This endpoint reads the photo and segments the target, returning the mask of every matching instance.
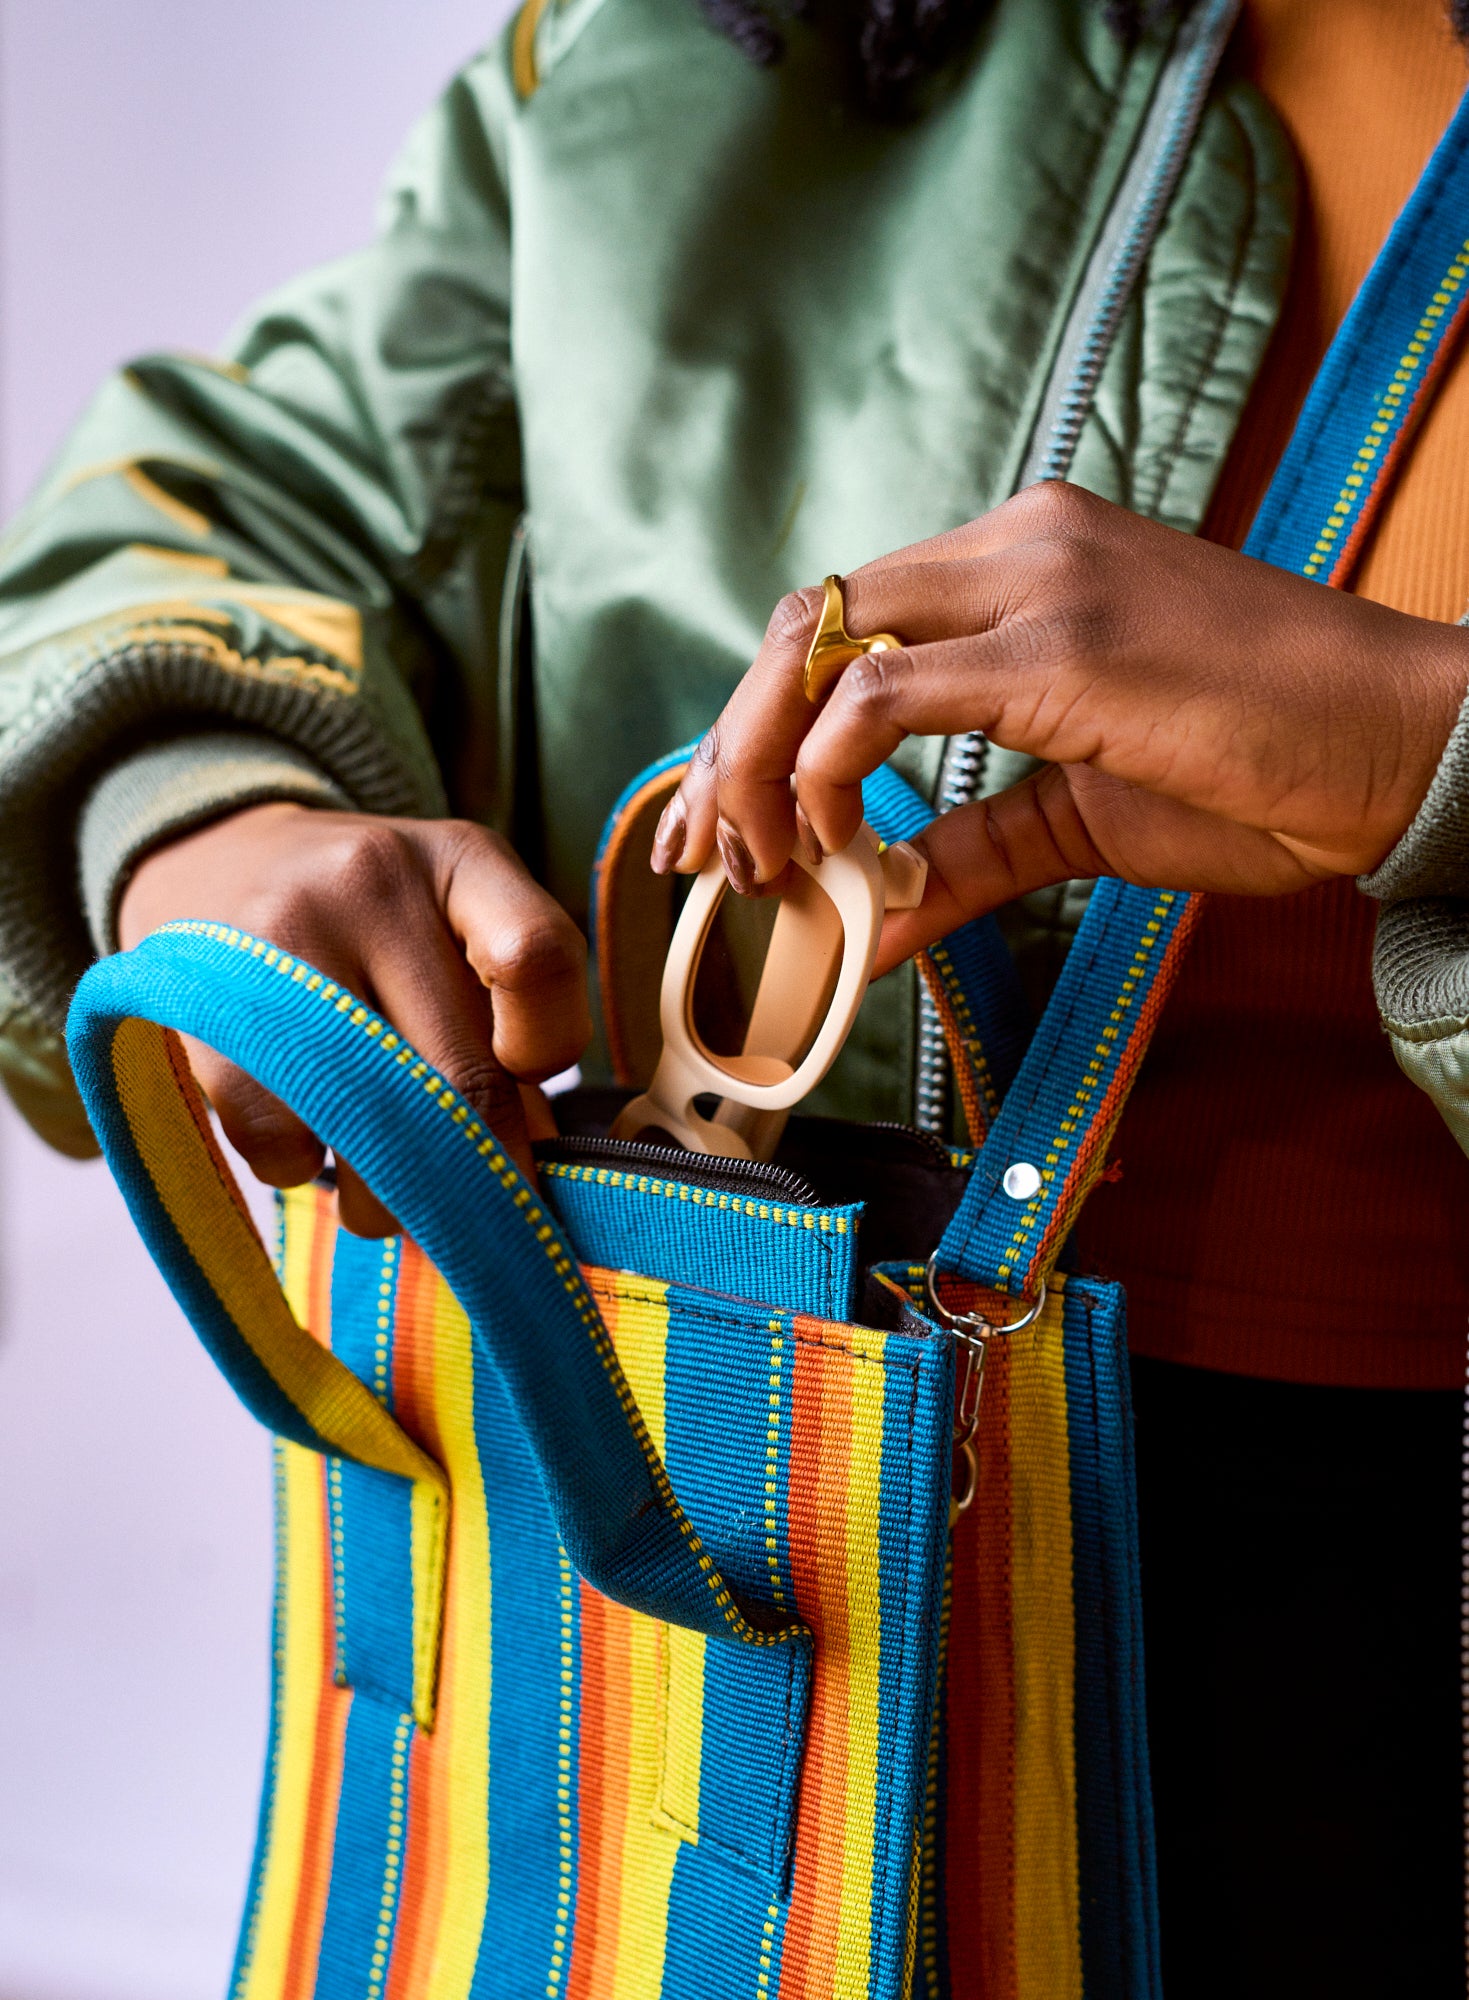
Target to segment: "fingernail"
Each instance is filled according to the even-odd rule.
[[[687,826],[681,803],[676,797],[664,810],[657,827],[651,855],[651,866],[654,873],[660,875],[666,874],[675,867],[683,851],[687,834]]]
[[[795,807],[796,831],[797,841],[803,858],[812,867],[818,866],[825,857],[824,850],[815,830],[799,803]]]
[[[717,843],[725,872],[733,888],[741,895],[749,895],[755,885],[755,870],[752,857],[738,833],[721,820],[717,830]]]

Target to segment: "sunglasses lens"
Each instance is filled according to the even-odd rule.
[[[775,1081],[796,1068],[812,1046],[829,1010],[841,964],[843,939],[841,917],[827,894],[806,872],[792,867],[781,896],[752,899],[725,894],[707,933],[693,982],[689,1022],[696,1043],[715,1065],[750,1081]]]

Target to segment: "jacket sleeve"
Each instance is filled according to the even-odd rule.
[[[514,97],[503,43],[467,66],[409,140],[386,190],[372,247],[280,290],[248,318],[222,362],[175,354],[139,359],[105,383],[0,549],[0,1072],[20,1106],[58,1144],[76,1136],[58,1038],[72,986],[94,953],[77,861],[84,809],[88,901],[105,944],[113,881],[147,839],[264,796],[316,797],[382,813],[494,812],[497,606],[520,512],[520,451],[510,366],[509,229],[505,136]]]
[[[1374,956],[1374,982],[1380,1015],[1400,1068],[1434,1100],[1461,1147],[1469,1154],[1469,704],[1466,700],[1421,809],[1400,841],[1372,874],[1358,879],[1360,888],[1381,902]]]

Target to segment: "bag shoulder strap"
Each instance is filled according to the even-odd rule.
[[[1071,1223],[1104,1164],[1106,1148],[1204,902],[1197,894],[1099,882],[1054,994],[935,1258],[936,1268],[1000,1293],[1034,1297],[1049,1276]],[[1469,299],[1469,99],[1467,92],[1332,342],[1246,543],[1245,553],[1336,587],[1343,586],[1462,329]]]

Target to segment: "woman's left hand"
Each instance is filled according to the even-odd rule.
[[[931,865],[922,907],[889,918],[877,967],[881,971],[970,918],[1049,882],[1106,874],[1149,885],[1274,895],[1377,866],[1420,807],[1469,685],[1469,631],[1389,610],[1137,517],[1070,485],[1036,486],[971,524],[868,565],[843,579],[847,630],[900,634],[904,647],[854,660],[818,708],[803,693],[803,663],[823,607],[820,588],[798,591],[777,607],[758,657],[702,745],[659,827],[654,868],[696,871],[717,843],[733,886],[746,893],[779,877],[798,838],[833,852],[853,837],[862,815],[860,784],[910,733],[948,735],[979,729],[998,745],[1043,759],[1047,767],[1008,791],[945,814],[919,841]]]

